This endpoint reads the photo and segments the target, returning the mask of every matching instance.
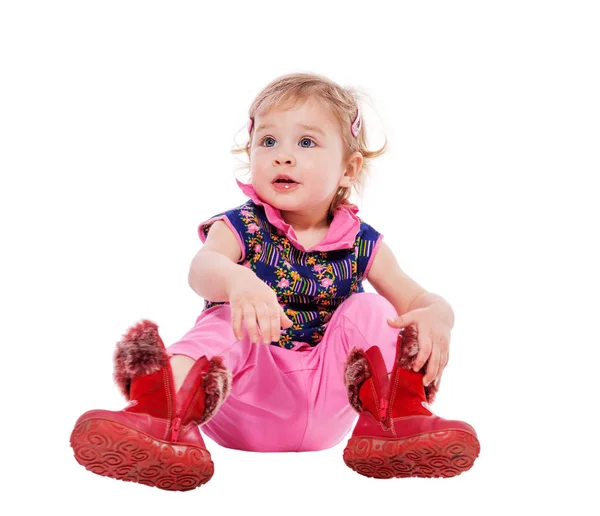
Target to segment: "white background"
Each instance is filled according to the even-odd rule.
[[[346,2],[127,2],[4,2],[0,10],[0,168],[2,337],[5,350],[2,379],[3,514],[26,514],[45,509],[70,514],[307,514],[528,514],[554,509],[559,513],[598,514],[598,427],[591,424],[598,404],[598,191],[600,127],[599,18],[594,2],[563,1]],[[299,71],[314,71],[369,95],[364,117],[375,147],[386,134],[390,151],[373,162],[372,180],[359,204],[361,217],[382,232],[406,272],[428,290],[446,297],[456,313],[449,360],[433,410],[440,416],[470,422],[478,433],[483,450],[471,470],[453,479],[368,479],[353,472],[341,461],[345,443],[324,452],[265,454],[223,449],[207,438],[216,473],[207,485],[188,493],[172,493],[94,475],[75,463],[68,439],[78,415],[91,408],[121,409],[126,403],[111,380],[114,343],[141,317],[156,321],[168,346],[191,328],[204,302],[187,285],[189,263],[200,246],[196,228],[202,220],[246,201],[234,181],[239,158],[229,154],[235,138],[243,142],[248,106],[261,88],[280,74]]]

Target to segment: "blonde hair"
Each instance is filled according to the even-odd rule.
[[[253,120],[257,114],[265,113],[274,107],[280,106],[290,101],[301,101],[309,98],[319,100],[326,104],[340,123],[341,134],[346,153],[345,158],[358,151],[363,155],[363,165],[356,178],[354,186],[358,194],[362,194],[368,176],[370,160],[384,153],[387,145],[387,139],[380,149],[372,151],[368,149],[367,138],[363,110],[359,110],[362,120],[358,138],[352,135],[351,126],[355,119],[358,107],[358,94],[353,88],[344,88],[323,76],[307,73],[293,73],[278,77],[269,84],[256,96],[249,109],[249,118]],[[339,187],[333,199],[329,209],[330,219],[340,205],[348,203],[351,193],[351,187]],[[249,160],[253,133],[251,131],[247,145],[235,147],[232,151],[233,154],[246,153]]]

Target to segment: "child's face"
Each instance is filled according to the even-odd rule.
[[[322,212],[327,210],[338,186],[351,186],[351,177],[345,176],[344,147],[340,131],[339,123],[330,110],[317,101],[309,100],[298,102],[287,109],[274,108],[270,111],[256,116],[254,122],[255,129],[250,154],[250,166],[253,187],[262,200],[282,211],[297,211],[316,210]],[[283,184],[277,185],[274,181],[279,174],[285,174],[298,183],[286,188]]]

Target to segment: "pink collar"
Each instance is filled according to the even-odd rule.
[[[280,210],[264,202],[259,198],[252,185],[242,183],[238,180],[236,180],[239,187],[255,204],[263,207],[268,220],[272,225],[281,230],[295,247],[304,252],[314,252],[319,251],[323,252],[342,249],[352,248],[359,231],[360,231],[360,220],[356,214],[359,210],[356,205],[349,203],[339,207],[336,211],[325,238],[317,245],[309,249],[305,249],[298,241],[293,227],[285,222],[281,216]]]

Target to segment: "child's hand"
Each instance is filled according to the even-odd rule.
[[[246,327],[252,343],[258,343],[260,339],[259,330],[264,344],[268,344],[279,341],[281,334],[280,327],[289,328],[294,323],[287,317],[278,301],[276,293],[265,283],[261,280],[251,271],[246,271],[250,274],[242,274],[236,277],[229,290],[229,300],[232,316],[232,323],[234,334],[239,341],[243,338],[242,321],[246,322]]]
[[[389,325],[396,328],[403,328],[412,325],[416,326],[419,349],[413,369],[418,372],[429,359],[427,370],[423,380],[424,385],[428,385],[432,381],[439,383],[442,373],[448,362],[451,326],[446,321],[438,312],[437,305],[433,304],[426,307],[413,310],[388,321]]]

